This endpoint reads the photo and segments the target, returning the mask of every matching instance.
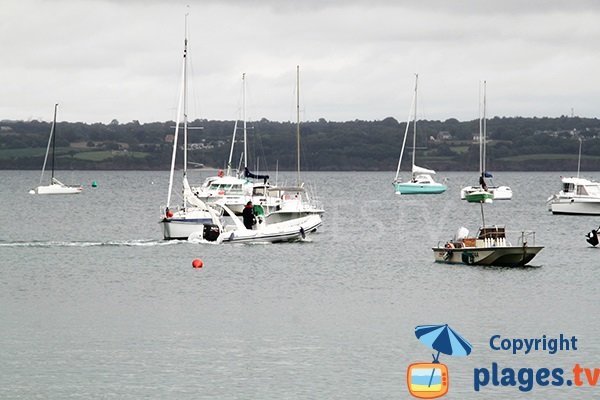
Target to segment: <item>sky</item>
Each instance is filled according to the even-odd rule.
[[[189,119],[233,120],[242,117],[242,73],[246,74],[246,116],[247,120],[296,121],[296,65],[300,68],[300,105],[302,121],[381,120],[391,116],[402,122],[408,118],[412,99],[415,73],[419,73],[418,118],[431,120],[478,119],[481,81],[487,81],[487,116],[555,117],[572,114],[583,117],[598,117],[600,100],[600,1],[590,0],[468,0],[301,0],[4,0],[0,1],[0,120],[52,120],[53,103],[60,103],[58,121],[93,123],[176,120],[181,74],[185,17],[188,13],[189,61]]]

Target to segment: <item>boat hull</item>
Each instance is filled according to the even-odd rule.
[[[211,218],[164,218],[160,221],[163,231],[163,238],[166,240],[187,240],[192,233],[202,230],[204,225],[213,223]]]
[[[499,186],[497,187],[488,187],[488,190],[492,193],[493,197],[493,200],[511,200],[513,195],[513,193],[510,187],[506,186]]]
[[[494,196],[490,193],[472,193],[466,195],[465,198],[466,201],[472,203],[488,203],[492,201]]]
[[[455,264],[477,265],[490,266],[501,266],[510,267],[527,265],[543,248],[543,246],[506,246],[504,247],[467,247],[450,249],[442,247],[436,247],[432,248],[436,262]]]
[[[550,202],[549,207],[550,211],[554,214],[590,215],[600,215],[600,199],[596,199],[595,201],[590,201],[590,199],[582,199],[573,198],[569,199],[561,199]]]
[[[203,239],[205,241],[212,241],[216,243],[267,243],[290,242],[301,240],[311,233],[315,232],[322,224],[322,218],[318,215],[310,215],[299,219],[272,224],[264,226],[257,225],[257,229],[247,229],[234,226],[225,228],[218,236],[212,239],[209,237],[204,237],[204,227],[197,229],[194,233],[189,235],[189,240]],[[210,225],[216,228],[218,225]]]
[[[490,195],[483,199],[483,201],[488,199],[497,200],[512,200],[512,191],[510,187],[506,186],[499,186],[497,187],[488,187],[487,191]],[[468,197],[476,193],[485,193],[480,187],[474,186],[469,186],[461,189],[460,195],[462,200],[468,200]],[[481,197],[480,199],[471,201],[472,202],[482,202]]]
[[[444,192],[447,190],[447,186],[442,184],[435,183],[431,184],[429,183],[425,184],[419,183],[403,182],[405,183],[394,183],[395,193],[398,194],[439,194]]]
[[[78,186],[70,186],[55,184],[45,186],[39,186],[29,192],[33,194],[48,195],[75,194],[81,193],[84,187]]]

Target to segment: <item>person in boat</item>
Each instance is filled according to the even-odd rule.
[[[484,179],[484,175],[482,174],[480,177],[479,181],[480,185],[481,186],[483,190],[487,191],[487,186]]]
[[[255,222],[255,216],[252,202],[248,201],[242,212],[243,221],[244,225],[247,229],[251,229]]]

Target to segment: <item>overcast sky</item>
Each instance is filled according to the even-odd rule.
[[[295,69],[300,64],[302,120],[380,120],[390,116],[402,121],[408,117],[415,73],[419,73],[419,118],[472,120],[478,117],[478,88],[481,80],[487,80],[488,116],[556,116],[574,114],[585,117],[598,117],[600,101],[600,1],[590,0],[478,0],[368,0],[213,0],[195,1],[163,0],[1,0],[0,11],[0,119],[51,120],[54,102],[60,103],[58,120],[92,122],[166,121],[175,118],[180,77],[185,13],[189,12],[190,78],[190,118],[232,120],[241,116],[241,73],[247,73],[247,119],[295,120]]]

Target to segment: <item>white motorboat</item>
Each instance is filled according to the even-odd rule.
[[[220,170],[217,176],[207,178],[201,187],[195,187],[191,189],[197,197],[205,203],[210,204],[218,202],[222,202],[228,206],[231,210],[240,215],[245,205],[250,200],[253,184],[250,180],[234,176],[221,174]]]
[[[83,188],[81,185],[66,185],[59,181],[55,176],[55,151],[56,119],[58,104],[55,104],[53,122],[52,124],[46,152],[39,184],[36,188],[30,190],[29,193],[42,195],[51,194],[78,194],[82,192]],[[49,185],[42,185],[45,169],[50,151],[52,152],[51,167],[51,179]]]
[[[494,266],[523,266],[529,263],[544,247],[535,245],[535,232],[529,231],[512,232],[516,238],[516,245],[510,242],[504,227],[494,226],[481,227],[476,237],[469,237],[467,228],[461,228],[452,240],[447,241],[432,248],[436,262],[455,264]]]
[[[439,194],[444,192],[448,189],[446,185],[435,181],[432,176],[436,171],[415,165],[416,142],[417,108],[417,98],[418,76],[416,73],[413,100],[411,107],[411,111],[413,114],[413,132],[412,155],[412,178],[404,182],[400,178],[400,169],[411,119],[410,114],[407,123],[395,178],[393,183],[396,194]]]
[[[214,213],[212,222],[203,226],[201,230],[198,230],[189,235],[188,241],[203,241],[219,243],[271,243],[296,241],[307,238],[305,237],[315,231],[321,226],[322,222],[319,215],[309,215],[302,217],[283,221],[275,223],[269,223],[263,215],[256,215],[256,222],[251,229],[246,228],[237,215],[225,205],[219,204],[233,223],[234,224],[226,224]]]
[[[592,215],[600,215],[600,183],[577,177],[561,177],[562,186],[562,190],[558,193],[548,198],[547,202],[548,210],[555,214],[569,214]]]
[[[160,207],[163,212],[159,222],[162,226],[164,240],[177,239],[187,239],[190,234],[200,229],[206,224],[212,221],[212,212],[207,205],[198,199],[193,193],[189,184],[187,176],[187,137],[188,133],[187,106],[187,52],[188,48],[187,31],[187,15],[186,17],[183,61],[182,82],[177,113],[170,172],[168,194],[166,207]],[[171,201],[179,133],[181,122],[182,106],[183,108],[183,166],[182,189],[182,204],[173,207]]]
[[[547,199],[548,210],[555,214],[600,215],[600,183],[579,177],[581,158],[582,139],[580,137],[579,142],[578,167],[576,177],[561,177],[562,190]]]

